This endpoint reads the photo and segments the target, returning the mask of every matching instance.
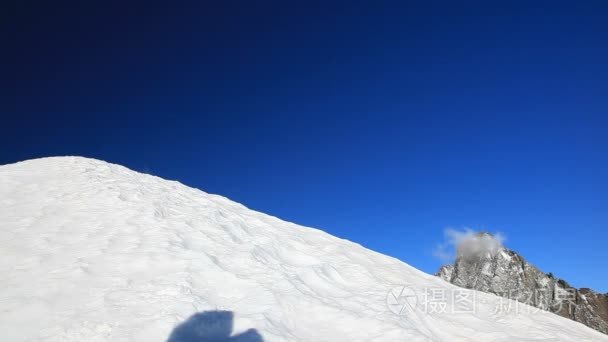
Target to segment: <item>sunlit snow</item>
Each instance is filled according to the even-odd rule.
[[[485,341],[608,341],[608,337],[581,324],[549,313],[527,310],[516,313],[497,312],[501,298],[475,291],[475,309],[458,313],[454,292],[459,289],[438,278],[424,273],[400,261],[315,229],[303,227],[249,209],[225,198],[101,161],[76,157],[38,159],[0,167],[0,333],[2,341],[269,341]],[[428,293],[442,294],[443,306],[427,306]]]

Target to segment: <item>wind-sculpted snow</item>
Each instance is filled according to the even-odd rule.
[[[415,269],[402,262],[314,229],[302,227],[249,209],[225,198],[101,161],[75,157],[38,159],[0,167],[0,330],[3,341],[165,341],[193,340],[208,341],[206,324],[214,324],[215,340],[230,341],[485,341],[608,341],[607,337],[580,324],[550,313],[503,314],[495,310],[501,299],[493,295],[474,291],[475,305],[473,312],[457,313],[458,302],[451,294],[459,288]],[[438,307],[429,306],[423,300],[430,291],[447,293]]]

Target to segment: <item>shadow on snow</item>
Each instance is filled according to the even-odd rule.
[[[206,312],[197,313],[193,315],[186,321],[175,327],[168,339],[167,342],[263,342],[262,336],[254,329],[250,329],[240,334],[232,335],[233,325],[233,312],[229,311],[204,311]]]

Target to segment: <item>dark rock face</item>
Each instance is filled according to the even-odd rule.
[[[547,310],[582,323],[598,331],[608,334],[608,294],[600,294],[587,288],[575,289],[562,279],[555,278],[551,273],[546,274],[527,262],[522,256],[501,246],[496,250],[474,254],[458,252],[458,257],[453,265],[442,266],[436,275],[453,284],[462,287],[496,294],[500,296],[521,302],[543,310]]]

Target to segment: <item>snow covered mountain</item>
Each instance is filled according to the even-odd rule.
[[[608,341],[608,337],[581,324],[547,312],[535,312],[531,306],[516,313],[501,311],[502,305],[515,303],[494,295],[462,289],[411,267],[400,261],[315,229],[302,227],[249,209],[225,198],[101,161],[76,157],[35,159],[0,167],[0,330],[3,341],[268,341],[527,341]]]
[[[465,246],[460,246],[458,255],[453,265],[444,265],[436,275],[443,279],[461,287],[492,293],[553,312],[564,317],[575,320],[608,335],[608,294],[601,294],[587,288],[577,289],[569,285],[566,281],[556,278],[551,274],[546,274],[525,260],[521,255],[498,244],[491,234],[484,232],[470,237],[465,243],[474,243],[487,246],[496,246],[495,249],[482,248],[473,251]]]

